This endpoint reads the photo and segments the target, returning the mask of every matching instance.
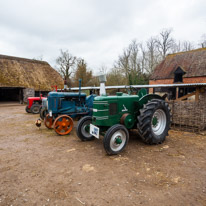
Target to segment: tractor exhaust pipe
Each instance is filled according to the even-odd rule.
[[[105,83],[106,81],[106,76],[104,73],[103,75],[99,75],[100,87],[100,96],[105,95],[106,95]]]
[[[83,80],[79,79],[79,100],[80,102],[81,90],[81,81]]]

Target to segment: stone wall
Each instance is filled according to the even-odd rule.
[[[27,98],[30,97],[34,97],[35,95],[35,90],[31,88],[25,88],[27,89],[23,89],[23,99],[24,103],[27,103]]]

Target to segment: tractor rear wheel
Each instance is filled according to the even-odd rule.
[[[31,111],[28,107],[28,104],[25,109],[27,113],[31,113]]]
[[[94,140],[95,137],[93,136],[89,133],[90,125],[92,122],[92,117],[88,116],[84,116],[86,117],[81,118],[78,122],[77,126],[76,131],[77,136],[83,141],[89,141]]]
[[[57,117],[54,122],[53,125],[55,132],[60,135],[66,135],[70,133],[72,131],[73,127],[74,123],[73,125],[73,120],[70,116],[66,115],[62,115],[58,117]]]
[[[40,117],[43,121],[44,119],[48,113],[48,110],[44,108],[45,109],[40,109]]]
[[[129,133],[127,129],[124,125],[118,124],[116,124],[109,128],[105,134],[103,141],[105,152],[106,150],[107,154],[112,155],[120,153],[126,146],[128,142],[129,138]]]
[[[140,110],[140,115],[137,117],[138,119],[137,127],[139,131],[139,133],[144,142],[150,144],[159,144],[163,142],[168,134],[168,132],[170,128],[171,120],[170,109],[168,105],[164,100],[154,99],[144,105],[144,108]]]
[[[44,119],[44,123],[45,125],[48,129],[52,129],[54,120],[54,118],[49,116],[49,115],[48,113]]]
[[[30,107],[32,108],[30,109],[33,114],[38,114],[40,111],[41,106],[38,104],[34,104]]]

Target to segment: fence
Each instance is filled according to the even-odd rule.
[[[172,115],[172,128],[177,129],[188,131],[197,132],[201,131],[206,129],[206,104],[205,106],[206,100],[206,92],[200,94],[200,96],[199,101],[195,102],[196,101],[170,101],[168,102],[171,109]]]

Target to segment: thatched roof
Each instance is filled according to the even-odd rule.
[[[202,49],[198,49],[185,52],[175,53],[167,56],[155,69],[150,79],[169,79],[174,78],[174,73],[177,68],[180,67],[185,73],[184,77],[197,77],[206,76],[206,48],[200,48]]]
[[[57,85],[59,89],[63,87],[63,80],[58,72],[53,69],[47,62],[16,57],[1,55],[0,56],[0,87],[17,87],[34,88],[35,90],[50,91],[52,85]]]

